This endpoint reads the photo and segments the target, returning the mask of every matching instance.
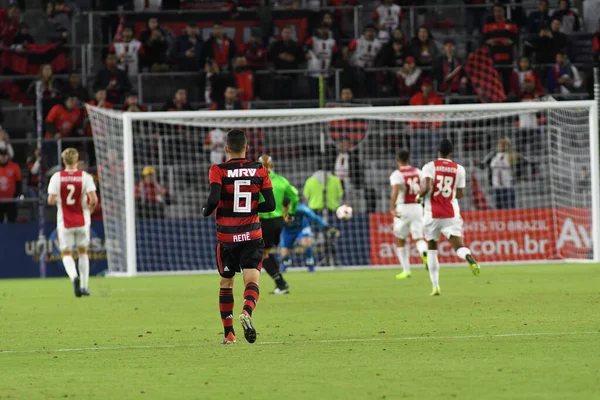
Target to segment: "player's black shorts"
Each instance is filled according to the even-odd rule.
[[[279,246],[281,234],[284,225],[284,221],[282,217],[277,218],[263,219],[259,220],[261,221],[262,232],[265,245],[265,249],[271,249]]]
[[[232,278],[236,272],[242,272],[243,269],[256,269],[260,271],[262,267],[262,263],[264,244],[263,239],[239,243],[217,243],[217,249],[216,253],[217,259],[217,264],[220,275],[225,278]]]

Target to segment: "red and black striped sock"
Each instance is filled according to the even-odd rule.
[[[232,288],[220,288],[219,297],[219,306],[221,317],[222,322],[224,329],[224,335],[227,336],[230,332],[234,334],[233,321],[234,297]]]
[[[254,282],[251,282],[246,285],[244,295],[244,301],[243,310],[248,313],[251,317],[253,311],[259,298],[259,289],[258,284]]]

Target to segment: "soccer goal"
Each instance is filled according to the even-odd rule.
[[[397,168],[396,152],[403,147],[410,149],[412,164],[419,167],[436,157],[436,146],[441,138],[449,137],[456,144],[453,159],[467,168],[466,196],[460,201],[466,242],[481,263],[519,263],[569,260],[600,261],[600,173],[597,106],[593,101],[575,101],[399,107],[367,107],[275,110],[123,113],[88,106],[97,157],[110,274],[131,276],[142,273],[189,273],[216,269],[215,253],[216,241],[214,218],[201,218],[201,208],[208,194],[208,171],[211,164],[223,160],[224,134],[231,128],[242,128],[249,134],[250,158],[256,159],[262,154],[270,154],[276,171],[297,187],[303,200],[318,209],[326,204],[322,213],[330,224],[340,229],[342,235],[332,238],[313,226],[313,240],[317,261],[324,266],[377,266],[397,264],[389,205],[390,190],[389,175]],[[440,261],[445,264],[458,263],[448,242],[440,242]],[[334,210],[338,204],[349,204],[354,210],[354,217],[347,221],[337,220]],[[419,266],[418,255],[411,245],[411,262]],[[293,264],[303,266],[299,249]],[[344,193],[342,198],[336,195],[341,184]]]

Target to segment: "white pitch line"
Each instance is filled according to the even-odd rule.
[[[258,342],[257,345],[288,345],[295,344],[328,343],[332,344],[339,343],[385,342],[388,341],[406,341],[429,340],[455,340],[485,338],[529,337],[538,336],[558,336],[581,335],[599,335],[600,331],[586,331],[582,332],[549,332],[527,333],[488,334],[470,335],[438,336],[391,337],[385,338],[360,338],[338,339],[311,340]],[[71,348],[49,349],[17,350],[0,350],[0,354],[33,353],[74,352],[93,351],[109,351],[120,350],[153,349],[188,348],[212,346],[217,345],[212,343],[201,344],[197,343],[195,344],[150,345],[123,346],[103,347]]]

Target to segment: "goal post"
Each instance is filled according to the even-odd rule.
[[[454,158],[467,169],[467,197],[460,202],[465,222],[465,240],[485,263],[512,263],[566,261],[600,262],[600,167],[597,106],[594,101],[544,102],[418,106],[175,112],[125,113],[88,106],[98,163],[110,276],[133,276],[143,273],[190,273],[216,270],[214,219],[202,219],[200,211],[208,193],[207,169],[223,155],[224,134],[228,129],[241,128],[249,133],[250,159],[265,153],[273,156],[276,172],[283,175],[302,192],[309,178],[328,180],[338,172],[346,195],[339,201],[355,208],[355,217],[347,222],[336,220],[330,211],[328,222],[343,232],[330,246],[325,231],[313,230],[313,244],[321,266],[397,265],[389,214],[389,174],[396,168],[395,155],[401,147],[410,148],[412,162],[419,168],[435,157],[435,147],[440,138],[449,137],[455,142]],[[508,148],[512,186],[499,190],[489,163],[499,145]],[[449,250],[440,244],[440,260],[445,264],[460,262]],[[343,161],[340,151],[347,151],[350,167],[344,170]],[[298,250],[294,257],[294,265],[302,266],[302,256]],[[418,259],[411,248],[411,259],[415,264]]]

